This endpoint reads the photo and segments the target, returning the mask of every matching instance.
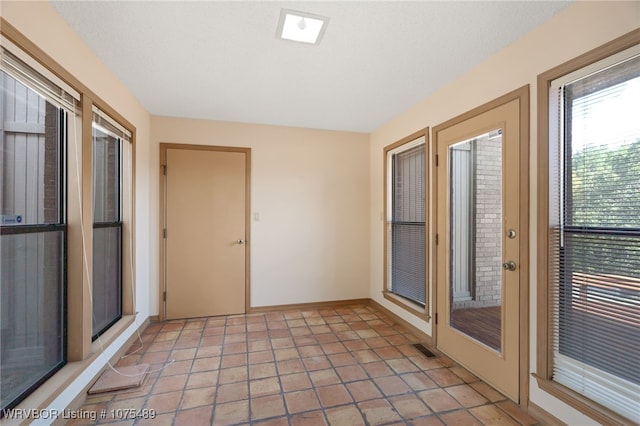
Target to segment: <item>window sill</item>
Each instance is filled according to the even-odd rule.
[[[55,413],[47,411],[48,406],[87,369],[102,353],[101,342],[97,340],[92,343],[91,350],[91,354],[85,359],[81,361],[69,362],[64,366],[30,395],[15,407],[11,411],[24,413],[31,412],[37,412],[40,410],[51,416]],[[106,348],[118,338],[135,320],[135,315],[124,316],[102,335],[102,347]],[[28,424],[34,420],[15,419],[11,420],[6,417],[2,419],[2,424],[8,426],[24,424]],[[118,348],[114,358],[127,349],[130,343],[128,341],[122,348]],[[83,389],[74,399],[82,398],[87,389]],[[143,330],[149,322],[145,320],[138,329]],[[136,337],[135,333],[132,338]]]
[[[572,390],[562,385],[551,380],[546,379],[534,373],[531,375],[535,378],[540,389],[546,392],[582,413],[603,424],[630,426],[635,425],[635,423],[624,417]]]
[[[384,298],[395,304],[400,307],[412,314],[427,322],[431,319],[426,308],[419,305],[401,297],[400,297],[389,291],[382,291]]]

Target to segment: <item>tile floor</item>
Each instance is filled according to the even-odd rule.
[[[81,410],[106,414],[98,423],[173,425],[404,425],[537,425],[537,421],[482,381],[443,355],[428,358],[412,346],[418,340],[404,328],[368,304],[344,307],[287,311],[151,323],[142,335],[142,343],[135,342],[117,366],[149,363],[152,371],[141,388],[88,397]],[[155,409],[155,419],[125,419],[126,414],[146,414]],[[82,420],[71,424],[92,424],[96,422]]]

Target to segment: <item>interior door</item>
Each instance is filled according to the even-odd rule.
[[[526,225],[521,210],[521,197],[527,197],[521,190],[521,98],[515,98],[441,125],[434,129],[434,149],[437,156],[436,181],[436,226],[438,238],[436,249],[436,310],[437,314],[436,339],[438,348],[515,401],[519,401],[520,353],[520,293],[522,262],[526,261],[521,252],[521,237]]]
[[[203,148],[195,149],[177,147],[166,149],[165,204],[165,222],[166,226],[165,243],[165,318],[171,319],[244,313],[246,296],[245,277],[247,247],[246,240],[246,205],[247,153]]]

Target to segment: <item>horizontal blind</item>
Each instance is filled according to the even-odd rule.
[[[425,218],[425,143],[392,155],[392,196],[390,237],[391,245],[391,288],[392,292],[424,306],[426,301],[426,241]]]
[[[640,369],[637,364],[640,359],[640,130],[640,56],[627,53],[625,58],[613,63],[599,65],[600,71],[590,70],[552,87],[557,100],[557,118],[551,118],[559,130],[558,146],[550,149],[558,157],[551,160],[557,175],[549,178],[557,201],[550,200],[551,210],[550,278],[554,308],[552,312],[554,361],[552,379],[636,422],[640,422]]]
[[[2,45],[0,48],[0,69],[24,85],[37,93],[51,103],[73,114],[79,115],[79,107],[80,97],[79,93],[69,86],[24,52],[4,38],[2,38]]]
[[[94,218],[93,241],[93,290],[92,295],[93,317],[92,338],[96,339],[122,317],[122,240],[123,236],[122,207],[122,157],[123,141],[130,141],[131,133],[105,113],[94,106],[92,115],[93,137],[93,210]]]
[[[107,114],[95,106],[93,106],[93,126],[98,128],[105,133],[117,138],[130,142],[131,140],[131,132],[112,118]]]

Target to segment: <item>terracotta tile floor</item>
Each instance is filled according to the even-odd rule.
[[[152,371],[141,388],[88,397],[81,409],[107,415],[97,423],[172,425],[387,425],[537,425],[537,421],[489,386],[445,356],[427,357],[412,346],[418,339],[378,310],[366,305],[278,312],[151,323],[142,335],[143,344],[135,342],[117,366],[150,363]],[[128,414],[145,414],[145,408],[155,410],[155,419],[123,419]],[[85,420],[73,424],[93,424]]]

